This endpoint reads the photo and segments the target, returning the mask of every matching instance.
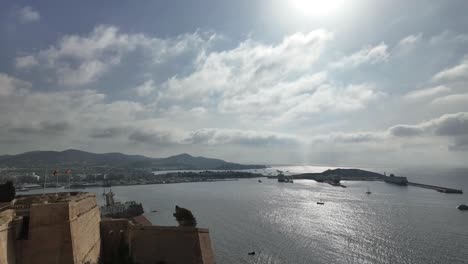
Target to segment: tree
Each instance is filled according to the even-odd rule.
[[[0,187],[0,202],[8,202],[12,201],[15,197],[16,194],[15,189],[15,188],[12,181],[8,181],[4,184],[1,184]]]
[[[196,227],[197,223],[195,218],[190,210],[184,208],[178,207],[177,204],[175,208],[176,212],[173,214],[174,216],[178,222],[180,227]]]

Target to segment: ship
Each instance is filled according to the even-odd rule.
[[[408,185],[408,181],[406,177],[398,176],[396,176],[392,174],[389,175],[391,176],[384,176],[384,182],[393,184],[405,186]]]
[[[128,201],[124,203],[114,201],[114,195],[111,188],[107,194],[104,190],[103,196],[105,197],[106,203],[105,205],[100,207],[101,217],[116,218],[132,218],[143,214],[144,212],[142,204],[134,201]]]
[[[277,176],[278,182],[286,182],[286,176],[282,173],[283,172],[278,170],[278,174],[279,173]]]
[[[468,205],[464,204],[462,204],[458,206],[457,209],[462,210],[468,210]]]

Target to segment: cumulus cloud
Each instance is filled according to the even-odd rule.
[[[18,69],[25,69],[33,67],[39,64],[38,63],[37,59],[34,56],[30,55],[26,55],[28,56],[17,57],[15,60],[15,67]]]
[[[468,56],[465,56],[461,62],[461,63],[457,65],[450,68],[447,68],[439,72],[433,76],[432,80],[435,81],[452,81],[460,79],[464,79],[468,78]]]
[[[368,46],[349,56],[344,57],[336,62],[332,63],[331,66],[335,68],[342,68],[355,67],[364,64],[375,64],[387,61],[389,57],[388,46],[383,42],[378,45],[373,47]]]
[[[454,94],[441,97],[435,99],[431,102],[432,104],[441,105],[445,105],[464,104],[462,103],[468,104],[468,93],[464,93],[466,94]]]
[[[155,84],[153,80],[149,80],[136,87],[135,88],[135,92],[136,92],[138,96],[143,96],[141,97],[147,96],[153,93],[156,89],[156,88]]]
[[[162,39],[145,35],[140,33],[130,34],[123,33],[115,26],[100,25],[94,28],[93,31],[86,35],[65,35],[57,44],[35,54],[20,57],[16,59],[16,64],[18,68],[23,68],[35,66],[41,69],[49,69],[55,72],[56,81],[60,84],[66,86],[79,86],[88,84],[94,82],[107,73],[114,67],[120,64],[125,55],[136,50],[143,50],[148,56],[153,63],[160,63],[171,57],[176,56],[183,53],[187,50],[195,49],[199,50],[208,45],[216,36],[197,32],[190,34],[184,34],[172,39]]]
[[[15,78],[8,75],[4,73],[0,73],[0,97],[5,96],[3,97],[9,96],[16,92],[24,92],[31,87],[31,83],[21,80]]]
[[[397,137],[401,136],[403,137],[421,135],[452,136],[464,135],[468,135],[468,112],[459,112],[461,113],[446,114],[434,119],[414,125],[398,125],[394,126],[389,129],[390,134]]]
[[[342,85],[333,83],[329,78],[327,72],[311,72],[311,69],[320,57],[326,45],[333,37],[332,33],[322,30],[317,30],[307,33],[297,33],[286,37],[276,45],[266,45],[249,39],[239,44],[236,48],[220,52],[210,52],[200,56],[194,72],[184,77],[174,76],[162,85],[157,99],[162,102],[170,102],[190,107],[212,105],[224,114],[239,113],[249,116],[272,116],[279,120],[327,110],[341,110],[348,111],[361,109],[369,102],[378,97],[379,91],[371,84],[358,84]],[[371,57],[379,51],[369,51]],[[289,117],[283,116],[286,112]]]
[[[396,125],[389,128],[389,132],[391,136],[392,135],[396,137],[408,137],[424,135],[422,134],[425,132],[423,127],[416,125]]]
[[[24,24],[37,21],[40,19],[40,13],[29,6],[25,6],[18,11],[18,18],[20,22]]]
[[[253,146],[282,145],[295,145],[305,141],[297,137],[289,135],[264,131],[241,130],[233,129],[214,129],[202,129],[190,132],[184,140],[185,143],[196,144],[222,145],[229,144]]]
[[[448,87],[443,85],[439,85],[441,86],[438,86],[422,89],[411,91],[405,95],[404,94],[404,99],[411,100],[417,100],[435,96],[443,93],[447,93],[451,91],[451,88]]]
[[[414,35],[409,35],[402,39],[398,42],[398,46],[403,47],[407,47],[413,45],[418,42],[421,41],[423,34],[421,33]]]
[[[362,132],[346,133],[342,132],[332,133],[328,135],[322,135],[316,136],[312,138],[312,142],[338,143],[350,143],[348,144],[359,143],[380,142],[388,139],[388,134],[385,132],[377,132],[368,131],[366,132]]]

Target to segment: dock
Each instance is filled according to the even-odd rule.
[[[438,191],[438,192],[447,193],[462,194],[463,192],[462,190],[450,188],[443,187],[431,185],[416,183],[412,182],[408,182],[407,185],[424,188],[431,189]]]

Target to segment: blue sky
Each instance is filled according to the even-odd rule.
[[[439,165],[462,166],[468,156],[468,18],[464,12],[468,7],[466,1],[313,1],[299,0],[211,1],[3,1],[0,10],[0,146],[3,154],[10,154],[39,149],[61,150],[75,148],[96,152],[116,151],[160,157],[184,152],[248,163],[309,163],[339,165]]]

